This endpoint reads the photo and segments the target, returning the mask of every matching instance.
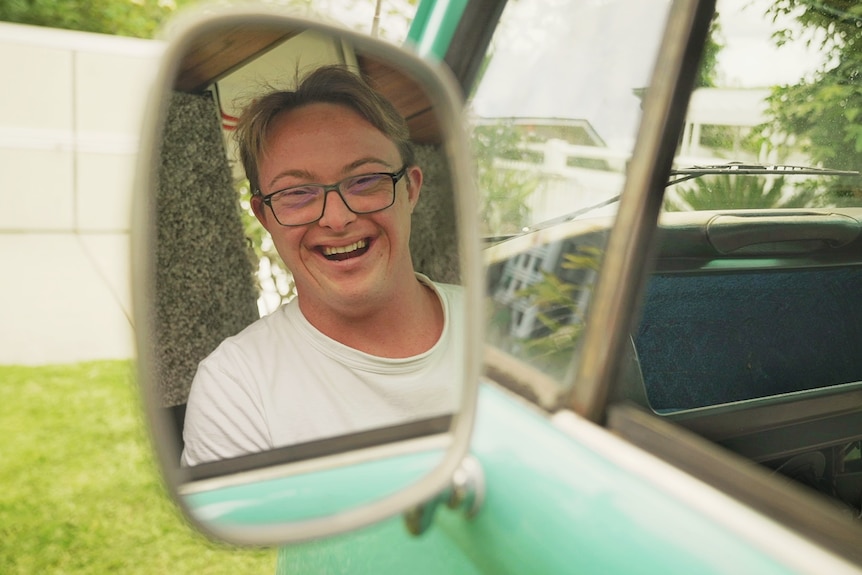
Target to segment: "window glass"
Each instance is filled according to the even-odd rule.
[[[641,116],[641,101],[649,82],[670,5],[670,0],[509,0],[493,39],[469,107],[481,198],[481,230],[488,247],[488,343],[516,358],[532,373],[537,371],[560,383],[571,368],[572,353],[583,330],[585,314],[623,184]]]

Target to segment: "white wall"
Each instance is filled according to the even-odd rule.
[[[129,281],[129,231],[132,182],[143,109],[163,46],[157,42],[10,24],[0,23],[0,194],[0,364],[36,364],[71,362],[92,359],[127,358],[134,356]]]

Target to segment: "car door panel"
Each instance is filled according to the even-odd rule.
[[[577,426],[562,428],[544,413],[494,383],[486,382],[480,393],[479,411],[471,451],[481,464],[488,486],[481,512],[472,521],[449,509],[438,509],[433,526],[418,538],[409,536],[400,518],[340,537],[280,549],[278,574],[300,573],[312,568],[324,573],[352,573],[372,570],[376,573],[618,573],[651,572],[669,574],[746,572],[759,573],[799,573],[745,537],[674,494],[675,487],[696,481],[580,418]],[[640,475],[614,461],[633,457],[656,471],[641,468]],[[615,451],[611,459],[593,448],[599,444]],[[655,477],[672,478],[677,484],[657,485]]]

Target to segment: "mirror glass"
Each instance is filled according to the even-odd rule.
[[[467,443],[476,376],[469,310],[472,291],[470,246],[477,247],[461,214],[476,214],[466,187],[466,145],[459,140],[454,92],[428,65],[394,47],[338,29],[271,15],[214,17],[182,27],[168,47],[150,126],[152,156],[142,160],[135,259],[140,352],[145,396],[161,462],[172,489],[193,520],[213,534],[234,542],[273,543],[329,532],[327,520],[340,514],[339,530],[370,520],[370,503],[378,516],[397,512],[409,498],[439,488],[460,457],[450,447]]]

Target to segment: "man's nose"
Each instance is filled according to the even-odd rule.
[[[356,215],[348,207],[346,203],[341,196],[336,190],[327,190],[324,200],[324,211],[319,223],[322,226],[338,229],[342,228],[356,219]]]

